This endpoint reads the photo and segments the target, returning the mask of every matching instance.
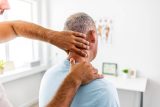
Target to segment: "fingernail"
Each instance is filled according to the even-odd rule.
[[[86,37],[88,36],[86,34],[82,34]]]
[[[87,42],[88,46],[90,43],[91,42]]]
[[[85,37],[86,37],[86,34],[82,34],[84,33],[80,34]]]
[[[87,55],[89,54],[85,53],[85,57],[89,56]]]
[[[74,61],[73,60],[73,58],[70,58],[70,62]]]

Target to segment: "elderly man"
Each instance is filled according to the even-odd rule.
[[[80,33],[69,31],[62,31],[60,32],[45,28],[35,24],[23,21],[11,21],[9,22],[0,22],[0,43],[8,41],[17,37],[20,36],[32,39],[42,40],[43,41],[48,42],[58,47],[67,51],[72,51],[77,53],[80,55],[84,56],[88,55],[81,49],[88,49],[89,42],[85,40],[85,35]],[[52,106],[48,105],[48,107],[68,107],[71,101],[80,85],[82,85],[92,81],[98,78],[101,78],[102,76],[94,72],[98,71],[94,68],[92,66],[90,63],[82,62],[78,64],[72,64],[69,75],[67,76],[51,102],[53,104]],[[0,107],[10,107],[12,106],[8,99],[7,98],[5,91],[2,85],[0,83]],[[9,5],[8,0],[0,0],[0,15],[1,13],[2,15],[5,10],[9,9]],[[66,97],[68,96],[69,98],[64,98],[64,94]],[[71,86],[68,85],[71,84],[75,84]],[[56,100],[58,99],[64,99],[62,100]]]
[[[67,20],[65,24],[64,29],[70,31],[74,31],[83,33],[87,35],[87,39],[90,43],[90,49],[85,52],[89,55],[85,57],[80,56],[74,52],[69,52],[68,55],[68,59],[65,60],[48,70],[43,77],[40,89],[40,94],[39,99],[40,107],[45,107],[49,102],[55,94],[60,85],[64,79],[68,74],[68,69],[69,71],[70,65],[69,60],[73,58],[75,59],[75,63],[80,63],[78,62],[85,61],[89,62],[91,61],[95,58],[97,51],[97,41],[98,37],[97,36],[95,24],[92,18],[86,14],[84,13],[77,13],[75,14],[70,16]],[[119,107],[119,102],[118,95],[116,89],[112,86],[113,85],[106,80],[108,79],[98,79],[86,85],[81,86],[77,92],[70,106],[71,107]]]

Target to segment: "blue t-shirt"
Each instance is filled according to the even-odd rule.
[[[107,81],[107,79],[103,78],[104,79],[99,79],[95,80],[90,83],[86,85],[81,86],[78,90],[72,102],[71,107],[119,107],[119,101],[117,91],[113,86],[112,84]],[[41,82],[40,90],[39,95],[39,107],[45,107],[53,97],[56,93],[61,84],[66,76],[67,76],[70,66],[70,64],[68,60],[65,60],[51,68],[45,73]]]

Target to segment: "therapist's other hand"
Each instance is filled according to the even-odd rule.
[[[79,82],[81,82],[81,85],[84,85],[89,83],[94,80],[98,79],[103,78],[103,75],[99,74],[98,73],[97,69],[96,69],[88,62],[82,62],[75,64],[75,61],[72,57],[70,60],[71,65],[70,70],[70,74],[68,74],[73,76],[71,77],[75,78],[73,79]]]
[[[86,37],[86,35],[81,33],[70,31],[59,31],[61,32],[56,32],[53,37],[51,33],[50,32],[51,37],[50,35],[49,42],[51,43],[62,49],[66,51],[74,52],[84,57],[87,56],[87,55],[84,50],[90,49],[89,48],[89,42],[85,39]]]

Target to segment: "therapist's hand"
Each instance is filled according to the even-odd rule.
[[[81,85],[83,85],[87,84],[96,79],[104,78],[103,77],[103,75],[99,74],[98,73],[97,69],[96,69],[88,62],[81,62],[77,64],[75,64],[75,61],[72,57],[70,60],[71,65],[70,70],[70,74],[68,75],[72,75],[72,76],[74,79],[75,80],[78,82],[81,82]]]
[[[61,31],[59,32],[54,32],[54,36],[52,36],[52,32],[50,32],[50,36],[51,35],[49,39],[48,39],[50,43],[51,43],[62,49],[66,51],[74,52],[84,57],[88,55],[84,52],[84,49],[87,49],[85,50],[89,49],[89,42],[85,39],[86,37],[86,35],[81,33],[70,31]]]
[[[56,95],[53,98],[46,107],[70,107],[74,97],[76,94],[81,85],[84,85],[96,79],[102,78],[102,76],[98,74],[96,69],[92,67],[92,65],[90,63],[86,62],[80,62],[76,64],[75,65],[75,60],[72,58],[70,58],[70,64],[71,62],[70,71],[68,75],[67,75],[61,85],[57,91]]]

